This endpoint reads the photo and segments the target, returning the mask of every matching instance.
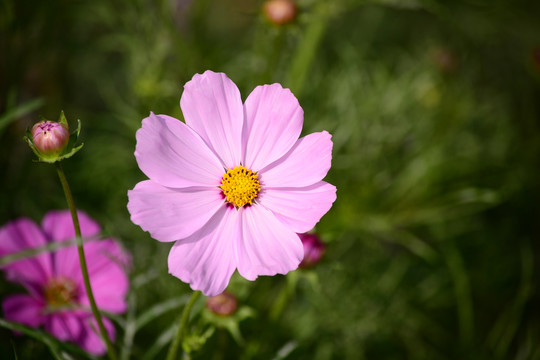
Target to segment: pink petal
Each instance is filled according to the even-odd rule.
[[[308,187],[300,188],[282,188],[266,189],[259,197],[259,203],[272,211],[279,220],[290,229],[297,233],[302,233],[311,230],[321,218],[331,207],[336,198],[336,187],[323,181],[322,181]]]
[[[207,145],[220,157],[225,167],[230,168],[240,164],[241,158],[241,143],[242,129],[244,117],[242,101],[238,88],[225,74],[206,71],[203,75],[196,74],[191,81],[185,84],[180,104],[187,124],[204,139]]]
[[[131,215],[131,221],[150,233],[153,238],[160,241],[175,241],[189,236],[202,227],[224,204],[219,187],[173,189],[162,186],[150,180],[138,183],[134,189],[128,192],[128,209]]]
[[[283,156],[294,144],[298,140],[303,124],[303,111],[294,95],[288,89],[284,89],[278,84],[257,86],[245,101],[245,124],[243,142],[245,146],[244,153],[244,165],[254,171],[258,171]]]
[[[77,247],[74,245],[56,250],[52,255],[54,259],[54,276],[60,278],[66,278],[74,282],[78,286],[79,290],[84,290],[84,286],[82,278]],[[88,264],[90,260],[85,253],[86,260]],[[87,249],[88,243],[85,243],[83,248]]]
[[[15,322],[32,327],[39,327],[44,322],[44,318],[41,314],[44,304],[42,300],[39,300],[29,295],[12,295],[14,296],[9,296],[4,299],[2,305],[4,316],[6,320]]]
[[[47,244],[47,240],[42,232],[36,224],[31,220],[27,218],[21,218],[14,221],[10,222],[0,229],[0,256],[4,256],[22,251],[22,250],[31,249],[43,246]],[[29,291],[36,294],[40,292],[41,285],[46,282],[52,273],[52,266],[50,254],[46,253],[41,254],[5,265],[2,269],[6,272],[6,277],[9,281],[20,282],[27,287]]]
[[[239,273],[245,278],[249,280],[254,280],[260,275],[266,275],[285,274],[297,268],[304,255],[303,245],[297,234],[287,228],[275,217],[273,213],[261,206],[254,206],[241,208],[242,224],[242,237],[237,239],[235,251],[237,260],[237,265]]]
[[[118,244],[111,239],[107,239],[102,241],[89,243],[85,246],[85,250],[87,259],[91,260],[88,264],[88,271],[94,296],[97,304],[100,309],[114,313],[121,313],[125,312],[127,305],[125,300],[129,287],[129,282],[124,267],[123,259],[126,256]],[[81,298],[81,304],[89,306],[89,302],[87,297]]]
[[[190,284],[193,290],[200,290],[207,296],[216,296],[225,290],[235,269],[234,243],[240,238],[240,219],[239,212],[235,209],[223,207],[203,228],[188,238],[177,241],[172,248],[168,258],[169,272],[183,281]]]
[[[82,320],[83,328],[83,337],[77,342],[83,349],[92,354],[101,355],[105,354],[106,350],[106,346],[102,340],[100,334],[98,326],[94,318],[89,314],[86,318]],[[102,321],[111,341],[114,341],[116,334],[114,326],[110,320],[106,317],[102,317]]]
[[[57,338],[63,341],[70,341],[79,343],[82,336],[83,328],[80,319],[80,312],[63,311],[61,312],[53,313],[47,316],[47,320],[45,324],[45,327],[47,331]]]
[[[135,154],[140,169],[152,180],[164,186],[179,188],[194,186],[218,186],[224,173],[224,169],[218,158],[206,144],[203,139],[185,124],[174,118],[164,115],[155,115],[151,113],[149,117],[145,118],[142,123],[142,128],[138,130],[136,134],[137,142]]]
[[[91,313],[87,312],[73,311],[65,311],[56,313],[49,315],[45,327],[47,331],[60,340],[73,342],[81,346],[84,350],[93,354],[100,355],[104,354],[106,350],[105,345],[99,335],[99,329]],[[110,338],[114,341],[115,335],[115,331],[114,327],[108,318],[102,317],[103,322]]]
[[[61,241],[74,239],[75,237],[74,225],[72,219],[71,214],[69,210],[58,210],[54,211],[49,211],[42,220],[42,229],[47,234],[48,238],[54,241]],[[77,211],[82,237],[89,237],[98,235],[101,230],[99,224],[92,219],[83,211]]]
[[[323,132],[313,133],[299,139],[287,154],[272,164],[266,167],[259,172],[261,181],[265,188],[272,187],[302,187],[311,185],[323,179],[326,175],[331,166],[332,152],[332,145],[331,136],[328,132],[324,131]]]

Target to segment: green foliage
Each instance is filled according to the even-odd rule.
[[[129,312],[115,320],[118,333],[116,344],[122,360],[164,358],[190,288],[167,273],[168,245],[153,240],[129,220],[126,191],[144,178],[134,159],[135,133],[150,111],[182,118],[179,103],[183,84],[203,70],[225,71],[238,85],[244,98],[258,84],[276,82],[292,88],[305,112],[304,133],[327,130],[334,136],[333,167],[326,179],[338,187],[338,200],[315,229],[329,247],[323,261],[311,270],[249,282],[235,275],[228,289],[239,298],[239,314],[227,319],[211,318],[200,302],[195,305],[185,346],[194,359],[540,359],[540,326],[538,320],[538,229],[540,130],[540,65],[538,43],[540,5],[530,1],[342,0],[300,0],[298,21],[283,27],[269,26],[260,13],[261,1],[97,1],[87,2],[8,0],[0,4],[0,54],[9,54],[0,61],[0,169],[0,224],[23,215],[39,220],[48,209],[66,207],[54,170],[36,162],[20,136],[42,115],[51,117],[63,108],[69,118],[81,118],[84,149],[64,163],[77,204],[103,225],[104,235],[117,237],[134,256]],[[39,330],[24,329],[25,337],[15,336],[8,330],[0,332],[0,352],[22,358],[51,358],[65,347]],[[0,288],[1,298],[19,290],[2,280]]]

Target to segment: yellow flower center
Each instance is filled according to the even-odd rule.
[[[72,304],[75,300],[77,296],[77,288],[73,281],[69,279],[63,278],[58,278],[56,279],[51,279],[46,286],[44,291],[45,295],[48,305],[53,306],[60,306]]]
[[[253,201],[257,196],[260,190],[260,185],[257,179],[258,175],[249,169],[243,166],[236,166],[225,173],[222,179],[220,187],[223,191],[224,196],[226,197],[226,201],[238,208],[239,208],[247,204],[251,205]]]

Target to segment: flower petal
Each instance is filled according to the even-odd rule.
[[[0,229],[0,256],[4,256],[22,251],[28,249],[32,249],[46,245],[47,241],[43,233],[33,221],[27,218],[21,218],[10,222]],[[50,253],[42,253],[41,254],[14,262],[4,266],[2,268],[6,273],[6,277],[9,281],[20,282],[30,291],[35,294],[40,293],[41,285],[46,282],[52,273],[52,265]]]
[[[104,354],[106,350],[105,345],[98,334],[99,330],[98,326],[91,313],[78,311],[65,311],[52,314],[48,316],[45,326],[46,330],[57,338],[64,341],[70,341],[76,343],[86,351],[93,354],[100,355]],[[110,338],[114,341],[115,335],[115,330],[110,320],[105,317],[101,317]]]
[[[75,237],[74,225],[72,219],[71,214],[69,210],[56,210],[54,211],[49,211],[44,217],[42,221],[42,229],[50,240],[59,241],[74,239]],[[82,237],[90,237],[98,234],[101,230],[99,224],[92,219],[83,211],[77,211]]]
[[[152,180],[164,186],[179,188],[194,186],[219,186],[224,169],[218,158],[199,136],[189,126],[174,118],[164,115],[155,115],[151,113],[149,117],[145,118],[142,123],[142,128],[138,130],[136,134],[137,142],[135,154],[140,169]]]
[[[236,266],[235,262],[234,243],[240,238],[240,219],[239,212],[234,208],[223,207],[203,228],[187,238],[177,241],[171,250],[168,258],[169,272],[190,285],[193,290],[200,290],[207,296],[214,296],[223,292],[227,286]]]
[[[297,234],[285,227],[281,222],[277,220],[273,213],[261,206],[254,206],[241,208],[242,224],[242,237],[237,239],[235,251],[237,259],[237,265],[239,273],[245,278],[249,280],[254,280],[260,275],[266,275],[285,274],[297,268],[304,255],[303,251],[303,246]]]
[[[294,144],[298,140],[303,124],[303,111],[295,97],[289,89],[283,89],[280,84],[257,86],[246,100],[244,107],[246,121],[244,127],[243,142],[245,146],[243,155],[244,165],[256,172],[283,156]]]
[[[110,239],[88,242],[84,246],[90,280],[94,296],[97,304],[100,309],[114,313],[123,313],[126,309],[126,303],[125,299],[129,286],[128,279],[124,269],[126,254],[114,240]],[[86,306],[90,306],[88,298],[86,293],[77,255],[75,247],[65,248],[56,253],[57,276],[65,277],[74,280],[78,287],[79,295],[78,300],[81,305]],[[70,261],[70,256],[76,259]]]
[[[224,203],[219,188],[195,188],[173,189],[162,186],[149,180],[138,183],[134,189],[128,192],[128,209],[131,215],[131,221],[150,233],[153,238],[160,241],[173,241],[188,237],[205,225],[208,221]]]
[[[331,136],[328,132],[324,131],[323,132],[313,133],[299,139],[289,152],[277,161],[271,164],[260,171],[260,181],[264,184],[265,188],[272,187],[302,187],[311,185],[323,179],[326,175],[331,166],[332,152],[333,144],[331,140]]]
[[[129,288],[129,282],[123,264],[122,257],[125,256],[119,246],[110,238],[100,242],[92,249],[89,244],[87,253],[89,257],[94,259],[88,267],[89,274],[95,299],[97,304],[100,309],[114,313],[121,313],[125,312],[127,305],[125,298]],[[90,305],[85,297],[80,303]]]
[[[202,75],[196,74],[193,79],[185,84],[180,103],[186,123],[205,140],[206,144],[220,157],[225,167],[230,168],[239,165],[241,158],[241,143],[242,129],[244,117],[242,101],[238,88],[225,74],[206,71]]]
[[[81,340],[83,328],[79,317],[83,316],[80,311],[76,312],[68,311],[62,311],[60,312],[52,313],[47,318],[45,325],[46,330],[57,338],[63,341],[70,341],[80,343],[76,340]]]
[[[39,327],[44,321],[44,317],[40,314],[44,304],[42,301],[35,298],[29,295],[13,295],[4,299],[2,305],[4,316],[6,320],[15,322],[32,327]]]
[[[279,220],[290,229],[297,233],[302,233],[311,230],[321,218],[331,207],[336,198],[336,187],[328,183],[322,181],[308,187],[300,188],[276,188],[266,189],[259,197],[259,203],[272,211]]]
[[[102,340],[99,334],[99,329],[97,324],[94,318],[89,314],[86,318],[82,320],[83,328],[83,336],[77,342],[84,350],[92,354],[101,355],[105,354],[106,350],[106,346]],[[106,330],[111,341],[114,341],[116,334],[114,326],[110,320],[106,317],[102,317],[103,324]]]

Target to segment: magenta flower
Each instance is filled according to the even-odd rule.
[[[319,262],[326,251],[327,245],[319,239],[317,235],[308,233],[298,234],[301,240],[304,248],[304,257],[299,266],[301,268],[307,268],[311,267],[315,265]]]
[[[33,327],[45,326],[45,330],[61,340],[74,342],[90,353],[103,354],[106,349],[99,335],[97,325],[92,315],[81,272],[76,246],[72,245],[53,252],[46,252],[3,266],[7,280],[20,283],[29,293],[5,297],[2,304],[5,319]],[[123,313],[126,309],[125,298],[129,285],[124,268],[130,258],[113,239],[86,242],[84,246],[92,288],[98,307],[102,310],[114,313]],[[24,250],[43,246],[51,242],[61,242],[75,237],[74,229],[70,213],[66,210],[48,212],[43,220],[41,230],[31,219],[21,218],[9,223],[0,229],[0,257]],[[78,212],[82,234],[85,238],[96,235],[100,232],[100,226],[83,212]],[[115,328],[109,319],[103,318],[104,324],[111,338],[115,335]]]
[[[277,84],[256,87],[243,105],[237,86],[224,74],[207,71],[203,75],[197,74],[186,85],[180,103],[186,123],[165,115],[149,114],[136,134],[137,142],[135,154],[139,167],[150,179],[139,183],[128,193],[129,199],[128,207],[132,221],[156,239],[165,242],[176,241],[169,255],[169,272],[208,296],[216,296],[224,291],[235,269],[246,279],[254,280],[260,275],[284,274],[297,268],[303,257],[303,246],[297,234],[310,230],[331,207],[336,198],[336,188],[322,180],[330,169],[332,145],[331,136],[326,130],[299,138],[303,123],[303,111],[293,93]]]

